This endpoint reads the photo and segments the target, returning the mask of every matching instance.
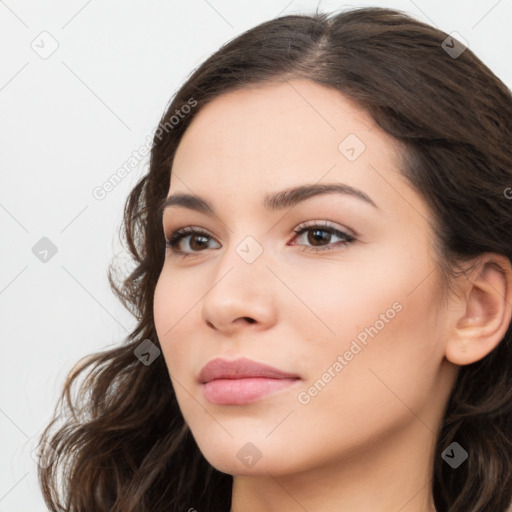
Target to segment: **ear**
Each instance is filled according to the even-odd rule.
[[[491,253],[485,253],[474,267],[465,277],[466,281],[463,285],[463,297],[457,309],[459,313],[455,318],[452,332],[447,341],[445,357],[451,362],[458,365],[467,365],[482,359],[494,349],[502,340],[510,323],[512,315],[512,271],[509,259],[502,255]]]

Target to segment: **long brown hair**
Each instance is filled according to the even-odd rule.
[[[383,8],[357,8],[335,14],[288,15],[260,24],[223,46],[194,71],[172,99],[154,135],[149,172],[138,181],[125,203],[123,235],[135,267],[122,281],[114,265],[109,268],[109,281],[115,293],[137,319],[137,325],[120,346],[88,356],[69,374],[51,422],[41,436],[41,458],[50,462],[39,466],[39,480],[47,506],[51,511],[86,512],[127,512],[228,511],[231,504],[232,476],[215,470],[203,457],[181,415],[163,356],[144,366],[133,352],[146,339],[159,346],[153,318],[153,293],[164,261],[165,245],[159,210],[169,188],[171,164],[183,133],[203,106],[223,93],[254,85],[301,77],[338,90],[357,101],[386,132],[404,144],[402,173],[427,202],[433,215],[440,272],[448,286],[460,263],[490,250],[512,259],[512,215],[506,189],[512,185],[512,95],[506,86],[469,50],[443,32],[395,10]],[[435,453],[432,487],[438,512],[505,512],[512,500],[512,335],[510,324],[503,341],[481,361],[461,367],[446,409]],[[455,440],[469,452],[468,460],[455,470],[445,463],[440,454]],[[60,417],[65,422],[56,428]]]

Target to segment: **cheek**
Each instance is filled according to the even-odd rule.
[[[403,274],[405,269],[409,274],[414,274],[414,269],[400,268],[400,275],[397,268],[393,268],[393,264],[386,264],[384,256],[375,252],[370,259],[362,253],[349,255],[337,264],[326,265],[322,268],[303,269],[302,276],[297,275],[293,282],[294,293],[303,300],[304,306],[297,301],[285,307],[286,315],[293,319],[292,325],[301,326],[297,332],[298,340],[308,332],[313,342],[325,348],[316,347],[312,352],[317,353],[325,352],[330,355],[329,346],[335,351],[342,349],[354,338],[358,336],[363,341],[370,336],[364,330],[376,323],[379,332],[389,330],[388,325],[395,323],[405,302],[409,299],[406,295],[412,288],[409,276]]]
[[[163,342],[179,329],[188,321],[188,316],[195,307],[199,307],[199,301],[204,291],[199,281],[196,272],[196,277],[181,270],[175,270],[167,268],[165,263],[155,288],[153,309],[156,328]]]
[[[171,376],[175,375],[179,368],[184,368],[183,363],[189,355],[186,349],[191,343],[186,343],[187,339],[183,332],[183,327],[187,321],[187,315],[191,314],[193,306],[197,300],[187,295],[186,290],[194,287],[181,285],[176,279],[172,279],[163,271],[158,281],[155,289],[153,310],[155,326],[165,360]]]
[[[435,394],[436,378],[442,354],[437,348],[429,327],[435,324],[435,319],[425,314],[424,307],[429,286],[424,286],[422,290],[409,295],[391,292],[382,302],[383,307],[375,307],[371,315],[366,311],[362,313],[353,308],[344,318],[340,318],[335,328],[339,329],[337,338],[333,341],[326,337],[302,353],[300,357],[307,361],[306,381],[301,394],[294,397],[297,408],[295,420],[309,431],[314,431],[331,440],[331,446],[356,445],[367,443],[368,436],[379,436],[415,421],[416,415],[421,418]],[[397,297],[403,309],[388,311],[388,323],[378,323],[380,313],[384,313]],[[362,333],[366,335],[364,344],[357,336]],[[355,329],[356,315],[361,324]]]
[[[163,273],[160,276],[155,288],[153,306],[153,313],[156,331],[160,342],[163,346],[170,330],[172,329],[173,325],[174,316],[173,312],[176,310],[177,302],[175,299],[175,293],[170,290],[172,290]]]
[[[415,251],[414,255],[403,252],[399,254],[390,252],[374,253],[373,264],[364,261],[354,262],[350,272],[342,273],[339,268],[323,279],[329,285],[323,288],[310,286],[304,279],[298,293],[308,297],[308,306],[317,318],[312,316],[297,318],[297,336],[308,342],[298,345],[296,353],[306,376],[308,386],[317,381],[326,401],[330,393],[323,392],[322,383],[329,381],[324,388],[332,388],[332,398],[343,396],[333,390],[339,387],[345,394],[343,401],[347,400],[356,408],[366,401],[377,401],[387,397],[396,400],[388,387],[409,396],[412,384],[418,389],[431,385],[443,356],[443,338],[439,328],[440,318],[436,306],[439,300],[437,282],[426,252]]]

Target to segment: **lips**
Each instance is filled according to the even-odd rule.
[[[220,405],[241,405],[253,402],[265,396],[288,386],[300,380],[300,376],[277,369],[271,366],[256,362],[245,358],[241,358],[233,361],[217,358],[206,364],[199,373],[198,380],[202,387],[206,399],[212,403]]]
[[[231,361],[218,358],[211,361],[204,366],[201,371],[198,378],[200,383],[206,383],[218,379],[225,379],[258,378],[288,379],[291,378],[300,378],[296,375],[290,374],[270,366],[250,360],[251,359],[243,358]]]

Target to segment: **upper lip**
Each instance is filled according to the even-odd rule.
[[[237,379],[255,377],[280,379],[299,378],[297,375],[291,374],[265,364],[261,363],[243,357],[232,361],[219,358],[214,359],[208,362],[201,370],[198,377],[199,382],[206,383],[216,379]]]

